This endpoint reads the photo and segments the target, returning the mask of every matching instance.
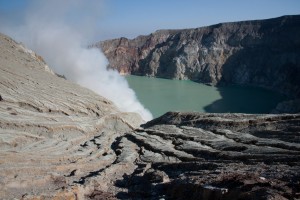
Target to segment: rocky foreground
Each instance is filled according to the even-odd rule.
[[[130,197],[151,197],[160,195],[172,199],[296,199],[300,197],[300,115],[262,115],[181,113],[170,112],[143,125],[143,128],[127,134],[125,137],[139,146],[138,167],[133,174],[124,177],[123,184],[129,191]]]
[[[249,85],[267,88],[287,95],[293,98],[300,98],[300,15],[286,16],[272,19],[236,22],[230,23],[222,23],[210,26],[191,29],[175,30],[159,30],[149,35],[137,37],[133,39],[121,38],[109,40],[97,43],[91,46],[100,48],[109,60],[111,68],[117,69],[120,73],[176,79],[189,79],[194,81],[212,85],[227,84]]]
[[[300,114],[268,115],[222,114],[182,113],[171,112],[140,126],[143,122],[137,114],[120,112],[111,102],[86,89],[59,77],[49,69],[41,57],[5,36],[0,34],[0,195],[0,199],[204,199],[300,199]]]

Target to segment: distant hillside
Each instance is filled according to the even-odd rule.
[[[293,97],[300,97],[300,15],[293,16],[285,16],[273,19],[223,23],[201,28],[178,30],[160,30],[146,36],[140,36],[132,40],[124,38],[109,40],[97,43],[91,46],[101,48],[109,60],[110,64],[110,68],[116,69],[121,73],[177,79],[189,79],[198,82],[215,85],[222,84],[228,84],[249,85],[262,87],[274,90]]]

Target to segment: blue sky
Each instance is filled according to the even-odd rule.
[[[106,26],[112,28],[106,30],[112,30],[116,32],[120,31],[120,35],[135,36],[139,34],[147,34],[158,29],[166,29],[189,28],[205,26],[223,22],[237,21],[244,20],[262,19],[294,14],[300,14],[300,0],[215,0],[113,0],[109,2],[109,11],[102,23]]]
[[[222,22],[262,19],[277,17],[284,15],[291,15],[300,14],[300,0],[207,0],[99,0],[97,6],[93,12],[97,12],[97,15],[93,15],[95,22],[91,28],[95,32],[93,40],[100,40],[119,37],[121,36],[131,38],[144,34],[149,34],[159,29],[171,29],[192,28],[210,25]],[[6,25],[17,26],[22,24],[27,10],[35,3],[44,1],[30,0],[0,0],[0,25]],[[90,11],[94,7],[78,7],[69,17],[70,23],[75,23],[78,18],[83,15],[89,15]],[[55,15],[56,9],[52,7],[51,14]],[[61,0],[62,4],[67,4],[65,0]],[[86,0],[85,3],[88,4],[91,0]],[[58,7],[61,5],[55,5]]]

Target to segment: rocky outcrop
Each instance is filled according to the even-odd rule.
[[[181,113],[170,112],[141,126],[142,120],[137,114],[120,112],[111,102],[88,90],[58,76],[50,70],[39,56],[4,35],[0,35],[0,190],[0,199],[300,199],[300,114],[270,115]]]
[[[133,173],[124,175],[122,180],[115,182],[120,187],[126,188],[128,192],[120,192],[117,196],[121,198],[180,199],[293,199],[300,198],[300,142],[299,138],[300,130],[300,115],[291,114],[283,115],[257,115],[235,114],[211,114],[189,113],[170,112],[143,125],[143,129],[139,129],[125,135],[117,146],[121,150],[130,144],[136,146],[137,156],[135,162],[137,167]],[[126,155],[121,153],[120,156]]]
[[[161,30],[146,36],[140,36],[132,40],[124,38],[109,40],[97,43],[91,46],[101,48],[104,53],[107,57],[110,63],[110,68],[117,69],[119,72],[124,73],[175,79],[189,79],[198,82],[215,85],[222,84],[232,84],[258,86],[270,89],[294,97],[300,97],[300,17],[300,15],[294,16],[285,16],[273,19],[237,22],[231,23],[222,23],[211,26],[193,29],[175,30]]]

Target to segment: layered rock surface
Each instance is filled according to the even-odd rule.
[[[0,123],[0,199],[30,199],[36,197],[43,199],[61,198],[82,199],[91,190],[108,191],[114,179],[120,178],[120,173],[126,172],[130,173],[132,163],[116,164],[110,167],[116,160],[116,156],[111,146],[116,138],[138,126],[142,121],[138,115],[133,113],[122,113],[109,101],[88,90],[55,75],[38,55],[7,37],[1,34],[0,39],[0,114],[1,118]],[[95,183],[87,183],[89,178],[98,175],[99,186]],[[85,182],[84,187],[80,184]]]
[[[258,115],[236,114],[211,114],[189,113],[170,112],[143,125],[143,129],[139,129],[125,135],[122,143],[133,143],[138,146],[139,154],[136,161],[137,167],[134,173],[124,176],[117,184],[128,189],[128,193],[119,193],[120,197],[132,198],[201,199],[296,199],[300,197],[300,115],[291,114],[281,115]],[[122,144],[119,149],[126,145]]]
[[[109,101],[88,90],[55,75],[36,54],[5,36],[0,35],[0,177],[0,199],[7,199],[166,199],[300,199],[300,114],[272,115],[219,114],[183,113],[170,112],[139,127],[142,122],[140,117],[133,113],[122,113]]]
[[[293,97],[300,97],[300,15],[294,16],[285,16],[273,19],[237,22],[231,23],[222,23],[211,26],[193,29],[175,30],[160,30],[146,36],[140,36],[133,39],[121,38],[100,42],[91,46],[101,48],[109,60],[111,68],[117,69],[119,72],[124,73],[175,79],[189,79],[198,82],[215,85],[222,84],[232,84],[258,86],[270,89]]]

